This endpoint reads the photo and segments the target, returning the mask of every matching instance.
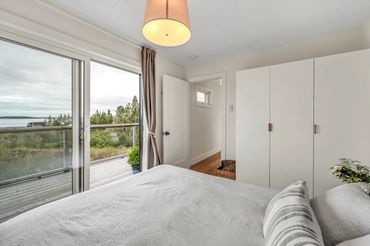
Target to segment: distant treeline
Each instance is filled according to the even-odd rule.
[[[138,98],[135,95],[131,102],[132,103],[128,103],[124,106],[121,105],[117,107],[115,111],[115,115],[114,116],[109,108],[107,112],[97,110],[90,118],[90,125],[109,124],[120,124],[139,123],[139,119],[140,115]],[[46,125],[53,126],[67,126],[72,124],[72,117],[68,114],[61,114],[57,117],[52,117],[50,114],[49,117],[45,119]],[[40,118],[43,119],[45,118]]]

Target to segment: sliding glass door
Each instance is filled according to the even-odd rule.
[[[68,196],[79,189],[76,177],[81,176],[75,173],[79,170],[79,136],[80,131],[79,126],[79,97],[81,62],[70,58],[9,42],[0,40],[0,176],[0,222],[32,208],[57,199]]]
[[[0,223],[23,212],[46,203],[117,180],[130,176],[140,171],[141,115],[140,75],[120,68],[92,61],[87,57],[76,55],[64,50],[47,47],[48,51],[6,40],[0,39]]]
[[[140,117],[140,75],[107,65],[95,62],[91,62],[90,77],[90,130],[90,188],[94,188],[135,174],[140,171]]]

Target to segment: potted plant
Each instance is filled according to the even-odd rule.
[[[140,163],[140,151],[139,146],[136,146],[131,149],[128,156],[128,162],[131,166],[131,167],[135,169],[139,169]]]
[[[346,158],[341,158],[338,163],[331,167],[331,174],[343,182],[348,183],[360,183],[361,188],[368,194],[370,195],[370,167],[364,165],[360,162],[355,160],[353,160]]]

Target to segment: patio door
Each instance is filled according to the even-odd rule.
[[[90,115],[90,133],[89,156],[89,169],[86,187],[91,189],[132,175],[140,171],[140,137],[141,133],[140,124],[141,119],[140,86],[140,75],[120,68],[92,61],[90,63],[90,103],[89,107]]]
[[[11,42],[4,40],[0,40],[0,178],[0,222],[4,221],[25,211],[48,202],[53,201],[80,191],[81,164],[80,131],[82,110],[80,101],[81,97],[83,62],[72,58]]]

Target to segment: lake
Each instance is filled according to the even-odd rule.
[[[36,118],[26,118],[12,119],[8,119],[0,118],[0,127],[27,127],[27,123],[32,122],[44,122],[44,119]]]

